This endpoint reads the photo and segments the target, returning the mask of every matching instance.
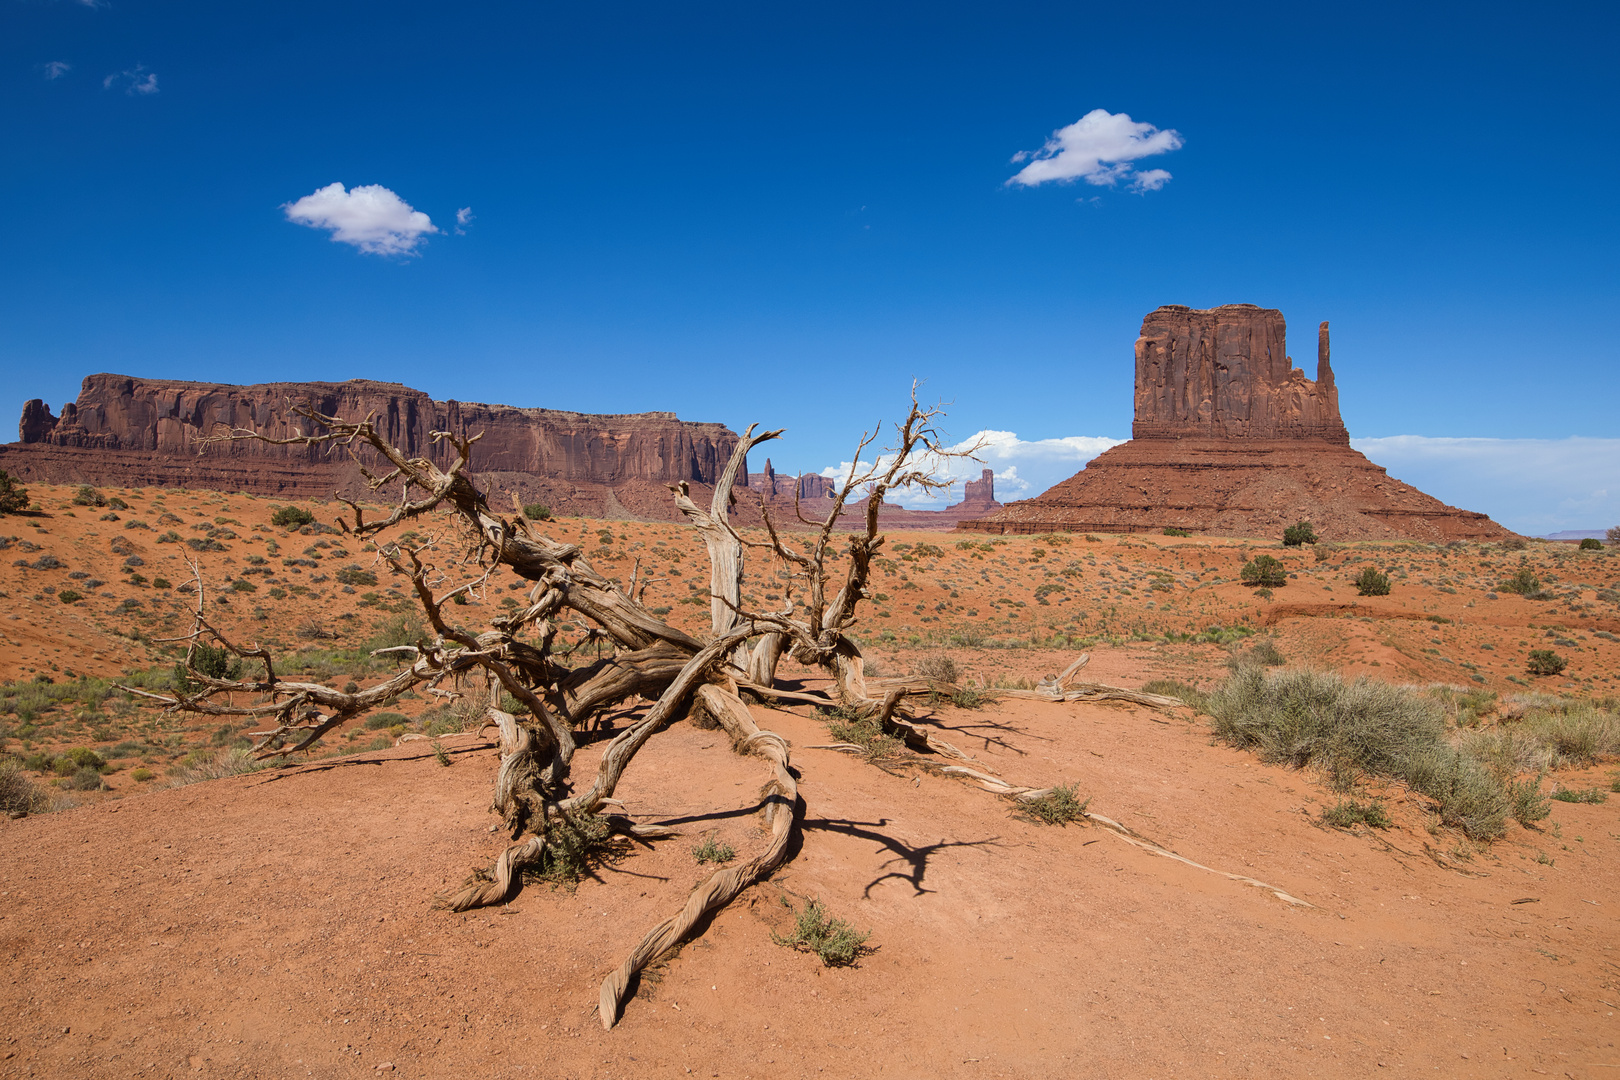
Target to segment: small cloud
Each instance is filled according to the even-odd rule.
[[[1096,108],[1074,123],[1056,131],[1039,151],[1024,151],[1012,156],[1013,163],[1029,162],[1006,184],[1032,187],[1046,182],[1070,182],[1079,178],[1095,186],[1114,186],[1124,181],[1136,192],[1160,190],[1172,175],[1161,168],[1136,173],[1132,161],[1180,149],[1184,142],[1179,132],[1132,120],[1127,113],[1114,114]]]
[[[465,235],[465,227],[473,220],[474,216],[470,207],[464,207],[457,210],[455,216],[457,225],[456,232],[459,235]]]
[[[94,9],[106,8],[110,5],[104,0],[75,0],[79,5]]]
[[[961,481],[978,479],[984,467],[992,468],[998,500],[1034,496],[1075,474],[1091,459],[1124,440],[1098,436],[1073,436],[1025,441],[1013,432],[986,429],[946,449],[960,453],[978,445],[974,458],[956,457],[926,463],[940,478],[949,480],[950,486],[942,495],[910,490],[891,493],[889,500],[914,509],[939,509],[962,499]],[[822,475],[841,482],[848,475],[853,463],[843,462],[820,470]]]
[[[333,183],[282,207],[289,221],[309,227],[330,230],[332,241],[352,244],[368,254],[401,255],[413,253],[423,236],[440,232],[425,213],[415,210],[392,191],[379,185],[365,185],[346,191],[341,183]]]
[[[40,66],[46,80],[55,80],[67,74],[73,67],[70,63],[63,61],[50,61]]]
[[[120,86],[126,95],[135,96],[147,96],[159,93],[156,74],[146,70],[143,65],[137,65],[133,68],[108,75],[103,81],[104,90]]]

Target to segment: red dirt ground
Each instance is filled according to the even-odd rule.
[[[619,861],[572,893],[531,884],[508,907],[452,916],[431,903],[499,850],[485,807],[497,757],[473,736],[447,737],[454,764],[442,769],[423,745],[175,789],[0,825],[0,938],[8,1028],[0,1076],[360,1076],[388,1065],[400,1076],[828,1076],[1101,1077],[1442,1075],[1446,1076],[1601,1075],[1619,1061],[1614,1003],[1620,990],[1616,805],[1555,805],[1548,832],[1519,830],[1454,871],[1434,862],[1417,807],[1394,803],[1399,828],[1376,838],[1323,828],[1311,816],[1326,795],[1306,778],[1211,743],[1200,725],[1125,708],[1017,703],[990,712],[948,711],[952,739],[1015,782],[1076,781],[1097,810],[1206,865],[1259,878],[1315,905],[1297,910],[1266,892],[1151,855],[1098,828],[1036,826],[1011,816],[1007,804],[960,781],[907,769],[893,775],[833,751],[804,748],[828,739],[816,720],[759,709],[761,723],[793,741],[805,805],[803,848],[785,870],[735,903],[631,1000],[617,1029],[604,1033],[593,1014],[598,982],[650,925],[677,908],[701,874],[689,848],[711,831],[746,853],[760,843],[754,812],[760,763],[733,755],[723,735],[677,723],[638,757],[620,789],[637,819],[680,823],[690,833]],[[770,939],[792,923],[782,899],[816,897],[872,935],[874,950],[853,969],[831,969]]]
[[[1097,811],[1206,866],[1263,879],[1314,906],[1294,909],[1268,892],[1150,854],[1097,827],[1033,825],[978,787],[911,764],[889,772],[828,749],[827,726],[805,713],[755,709],[760,724],[790,739],[804,799],[803,844],[786,867],[718,914],[704,934],[644,980],[611,1033],[594,1016],[599,980],[704,876],[690,849],[712,832],[746,857],[763,843],[756,811],[763,764],[734,754],[723,734],[678,723],[652,740],[618,789],[637,821],[676,823],[686,835],[629,853],[571,892],[530,884],[508,906],[453,916],[432,904],[501,849],[487,808],[497,753],[473,735],[447,736],[448,769],[422,743],[166,790],[130,779],[131,760],[79,809],[0,822],[0,1077],[20,1076],[971,1077],[1615,1076],[1620,995],[1620,796],[1602,805],[1554,804],[1551,819],[1484,848],[1428,831],[1420,802],[1386,790],[1396,828],[1355,834],[1319,824],[1331,795],[1317,779],[1212,743],[1201,720],[1124,707],[1007,702],[981,710],[942,709],[945,737],[1015,784],[1074,783]],[[1289,660],[1398,680],[1449,681],[1512,693],[1527,648],[1557,634],[1572,670],[1535,688],[1581,695],[1613,693],[1616,560],[1533,546],[1527,553],[1358,544],[1325,559],[1279,552],[1299,575],[1268,604],[1235,584],[1236,567],[1265,542],[1022,538],[975,550],[938,536],[895,536],[878,588],[922,602],[925,615],[875,604],[867,634],[884,673],[907,671],[922,655],[909,636],[976,624],[997,635],[1106,632],[1084,676],[1129,686],[1168,676],[1209,685],[1224,673],[1221,647],[1123,638],[1125,630],[1197,630],[1211,622],[1269,624]],[[64,570],[0,569],[9,679],[169,663],[158,645],[120,635],[158,635],[188,601],[123,582],[95,514],[64,515],[70,490],[42,490],[51,519],[8,519],[5,530],[61,557]],[[350,595],[272,560],[279,578],[312,585],[272,604],[265,581],[234,605],[231,627],[291,640],[298,620],[377,617]],[[873,951],[846,970],[772,943],[808,897],[867,931]],[[611,524],[615,551],[682,545],[664,603],[683,598],[701,547],[672,525],[564,522],[553,535],[580,540]],[[1072,649],[951,648],[971,676],[1031,679],[1064,666]],[[229,515],[244,538],[271,512],[267,500],[170,492],[164,502],[187,522]],[[1522,556],[1559,595],[1543,602],[1486,593]],[[1372,559],[1397,572],[1393,596],[1358,600],[1345,581]],[[76,605],[35,590],[81,568],[110,583]],[[32,735],[33,748],[71,746],[90,722],[61,716]],[[206,574],[240,575],[247,540],[226,539],[227,551],[202,556]],[[139,533],[148,577],[179,562]],[[1556,777],[1564,786],[1608,785],[1602,769]],[[672,604],[684,627],[706,622],[706,606]],[[926,541],[944,552],[906,560],[897,544]],[[282,556],[297,556],[312,539],[277,534]],[[591,776],[599,743],[579,752],[575,775]],[[1032,590],[1056,579],[1069,586],[1040,605]],[[123,598],[143,600],[137,615],[118,615]],[[207,743],[210,726],[174,732]]]

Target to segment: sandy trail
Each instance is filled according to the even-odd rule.
[[[1315,905],[1297,910],[1258,890],[1145,853],[1096,828],[1034,826],[966,783],[911,769],[890,773],[812,744],[830,741],[822,724],[798,714],[756,709],[761,724],[791,739],[804,801],[803,847],[785,869],[718,915],[704,935],[644,983],[611,1033],[593,1015],[598,983],[647,928],[676,908],[702,874],[689,849],[709,831],[746,852],[763,841],[755,811],[762,764],[733,754],[723,734],[678,723],[649,744],[619,789],[638,820],[681,821],[690,834],[616,862],[572,893],[531,885],[506,908],[450,916],[431,903],[500,848],[486,808],[496,753],[469,736],[447,738],[454,764],[440,768],[426,744],[148,794],[0,825],[0,956],[5,960],[2,1076],[310,1076],[801,1077],[825,1076],[1108,1077],[1441,1075],[1446,1076],[1613,1075],[1617,1009],[1617,806],[1556,804],[1546,832],[1519,830],[1453,871],[1435,863],[1417,803],[1392,805],[1398,826],[1375,839],[1315,825],[1324,791],[1310,779],[1211,744],[1201,725],[1126,708],[1015,702],[982,711],[947,711],[948,738],[1015,783],[1076,782],[1097,809],[1196,861],[1263,879]],[[852,969],[834,969],[771,942],[806,896],[872,933],[873,952]],[[575,764],[581,777],[594,767],[589,747]]]

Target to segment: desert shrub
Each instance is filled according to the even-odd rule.
[[[63,589],[58,594],[58,600],[65,604],[71,604],[83,599],[83,595],[72,589]]]
[[[403,613],[378,624],[374,636],[361,647],[366,651],[409,645],[425,646],[429,640],[422,624],[414,614]]]
[[[522,512],[527,519],[538,521],[546,521],[551,519],[551,511],[548,506],[538,503],[532,503],[523,505]]]
[[[1090,799],[1081,800],[1077,793],[1077,785],[1061,785],[1052,788],[1038,797],[1019,802],[1019,811],[1021,815],[1038,822],[1051,825],[1065,825],[1072,821],[1083,820]]]
[[[818,899],[812,899],[796,915],[794,930],[791,934],[784,936],[773,933],[772,938],[776,944],[814,953],[819,956],[825,966],[831,967],[852,965],[866,949],[864,944],[870,936],[870,932],[858,932],[849,924],[828,914]]]
[[[99,790],[105,786],[100,773],[94,767],[81,767],[73,772],[70,776],[63,780],[61,785],[65,790],[80,791],[92,791]]]
[[[155,775],[151,770],[144,767],[138,767],[131,771],[130,776],[132,780],[143,783],[148,782],[153,779]]]
[[[1588,789],[1577,789],[1563,788],[1553,793],[1551,798],[1558,801],[1577,804],[1600,804],[1607,801],[1608,794],[1601,789],[1595,787]]]
[[[27,509],[30,501],[27,491],[18,485],[15,479],[0,469],[0,514],[16,513]]]
[[[1590,538],[1583,538],[1578,545],[1578,549],[1584,551],[1590,550],[1597,551],[1602,551],[1604,546],[1601,540]]]
[[[1285,546],[1296,547],[1306,544],[1316,544],[1318,539],[1310,521],[1301,521],[1287,527],[1284,532],[1283,541]]]
[[[1228,661],[1228,667],[1233,670],[1244,666],[1277,667],[1287,664],[1286,658],[1277,646],[1273,638],[1267,636],[1256,641],[1247,650],[1235,650]]]
[[[257,771],[269,767],[269,762],[257,760],[250,751],[242,748],[232,748],[212,753],[197,751],[184,757],[178,767],[169,773],[169,787],[177,787],[207,780],[218,779]]]
[[[1496,839],[1504,833],[1507,819],[1513,808],[1507,784],[1477,760],[1443,744],[1414,753],[1404,763],[1404,779],[1417,791],[1434,799],[1441,822],[1448,826],[1459,827],[1471,838],[1483,840]]]
[[[160,577],[153,577],[151,584],[152,588],[157,589],[168,589],[173,588],[171,584],[166,578]]]
[[[1193,535],[1189,530],[1171,527],[1168,527],[1163,530],[1163,535],[1173,537],[1189,537]]]
[[[1552,650],[1546,649],[1530,650],[1527,662],[1527,670],[1529,674],[1539,676],[1549,676],[1561,674],[1567,666],[1567,660]]]
[[[0,758],[0,812],[9,815],[21,815],[43,812],[49,808],[49,795],[26,774],[23,765],[16,758]]]
[[[1528,596],[1541,591],[1541,583],[1532,570],[1527,567],[1522,567],[1509,578],[1503,581],[1499,586],[1499,591]]]
[[[915,669],[917,674],[930,682],[947,683],[955,683],[959,681],[960,673],[953,657],[943,653],[927,656],[916,662]]]
[[[407,726],[410,722],[408,718],[402,714],[388,711],[371,714],[363,723],[366,730],[375,730],[397,726]]]
[[[251,593],[256,592],[258,587],[252,582],[246,579],[238,578],[232,582],[230,587],[232,591],[243,593]]]
[[[994,700],[993,695],[974,687],[960,687],[951,693],[948,700],[954,707],[969,709],[977,709]]]
[[[1360,574],[1355,580],[1355,584],[1358,594],[1364,596],[1381,596],[1388,595],[1391,590],[1391,584],[1388,575],[1377,568],[1369,565],[1362,570]]]
[[[351,564],[336,571],[334,577],[342,584],[354,586],[374,586],[378,584],[378,579],[375,573],[361,568],[356,564]]]
[[[1323,811],[1321,817],[1324,822],[1339,828],[1351,828],[1357,825],[1365,825],[1375,828],[1388,828],[1392,823],[1381,800],[1375,799],[1368,803],[1362,803],[1352,799],[1346,799]]]
[[[1244,585],[1269,587],[1286,585],[1287,575],[1285,566],[1273,556],[1260,554],[1244,564],[1240,572],[1240,580]]]
[[[1535,778],[1510,783],[1508,790],[1512,816],[1523,825],[1528,826],[1549,816],[1551,812],[1549,799],[1540,793],[1540,783],[1543,776],[1539,772]]]
[[[1584,703],[1566,709],[1528,714],[1523,724],[1524,729],[1548,748],[1554,756],[1553,763],[1562,766],[1584,766],[1620,754],[1620,716]]]
[[[192,652],[191,667],[200,674],[215,679],[234,679],[241,674],[241,662],[222,646],[213,646],[199,642]]]
[[[1397,778],[1435,801],[1442,821],[1479,840],[1500,836],[1511,806],[1506,781],[1482,762],[1452,746],[1445,738],[1445,722],[1437,703],[1416,690],[1362,678],[1349,683],[1335,674],[1296,669],[1267,675],[1260,667],[1242,666],[1210,698],[1209,710],[1216,736],[1233,745],[1255,751],[1265,760],[1301,768],[1312,764],[1338,775],[1364,774]]]
[[[1527,541],[1522,537],[1514,536],[1501,541],[1500,546],[1503,550],[1512,551],[1522,551],[1526,549],[1527,545]]]
[[[107,501],[104,495],[91,485],[79,485],[71,501],[73,505],[83,506],[102,507],[107,506]]]
[[[861,747],[868,762],[878,763],[894,757],[902,751],[903,745],[899,740],[889,736],[875,720],[860,718],[843,709],[835,709],[828,716],[830,733],[835,740]]]
[[[735,850],[730,844],[717,840],[712,834],[692,849],[693,858],[700,864],[710,863],[721,864],[731,861],[735,858]]]
[[[63,752],[57,759],[55,768],[57,772],[63,775],[69,775],[83,768],[98,770],[107,765],[105,760],[98,752],[86,747],[75,747]]]
[[[290,530],[295,530],[311,524],[315,519],[315,515],[311,512],[295,506],[284,506],[275,510],[271,517],[271,523],[276,526]]]
[[[1168,679],[1157,679],[1147,683],[1141,688],[1145,692],[1179,699],[1195,710],[1201,712],[1206,711],[1208,703],[1208,694],[1184,682]]]
[[[613,836],[608,822],[597,814],[566,814],[553,820],[547,827],[544,844],[538,864],[524,872],[525,879],[542,881],[571,891],[591,871],[592,867],[622,852],[624,844]]]

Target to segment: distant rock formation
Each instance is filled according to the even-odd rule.
[[[643,493],[633,501],[669,503],[663,485],[681,481],[712,485],[737,442],[736,434],[721,424],[682,422],[669,412],[606,415],[435,400],[425,393],[397,384],[358,380],[337,383],[282,383],[238,386],[157,380],[99,373],[85,378],[77,401],[65,404],[59,418],[39,399],[26,403],[19,427],[20,442],[0,448],[0,469],[41,482],[216,488],[290,497],[329,497],[335,492],[353,496],[365,489],[358,467],[340,447],[278,446],[252,441],[199,445],[202,436],[246,428],[277,438],[292,437],[308,427],[290,408],[307,402],[321,412],[359,419],[371,414],[386,437],[406,451],[447,466],[454,456],[450,447],[429,437],[436,430],[483,435],[474,448],[473,471],[502,489],[554,499],[560,513],[572,502],[607,515],[612,488]]]
[[[833,492],[833,479],[816,474],[807,474],[796,477],[779,477],[775,472],[771,461],[768,457],[760,473],[745,473],[742,479],[742,485],[748,487],[752,492],[764,495],[770,502],[780,500],[791,503],[796,495],[802,501],[831,499]]]
[[[982,470],[980,479],[964,481],[962,502],[946,509],[951,512],[960,512],[964,514],[980,514],[991,513],[1002,508],[1002,504],[995,500],[994,485],[994,473],[990,468],[986,468]]]
[[[1349,446],[1330,360],[1328,323],[1319,327],[1317,379],[1307,379],[1286,354],[1286,325],[1280,311],[1243,304],[1204,310],[1165,305],[1145,317],[1137,344],[1133,440],[1102,453],[1077,474],[1038,496],[960,525],[961,529],[997,533],[1037,533],[1053,531],[1161,532],[1168,526],[1211,535],[1278,536],[1289,523],[1310,519],[1323,540],[1416,539],[1432,541],[1499,538],[1512,534],[1485,515],[1453,508],[1395,479]]]

